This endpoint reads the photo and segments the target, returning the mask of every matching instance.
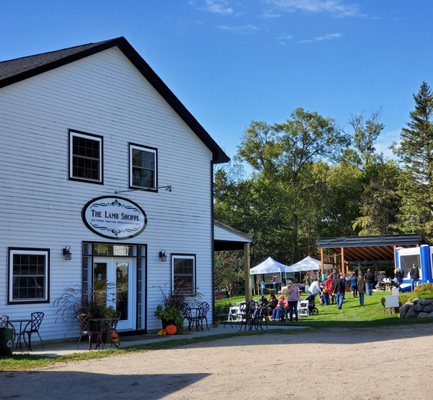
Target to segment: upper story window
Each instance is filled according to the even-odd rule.
[[[156,191],[157,189],[157,149],[133,144],[130,144],[130,187],[140,189]]]
[[[49,301],[48,293],[49,275],[49,249],[29,249],[9,248],[9,303],[45,302]]]
[[[70,146],[69,163],[70,161],[69,173],[70,179],[86,181],[96,183],[102,183],[102,160],[103,138],[99,136],[81,132],[70,130]]]

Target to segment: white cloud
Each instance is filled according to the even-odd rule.
[[[285,34],[277,37],[277,40],[280,45],[285,45],[295,37],[293,35],[289,35]]]
[[[280,12],[290,12],[292,13],[301,11],[311,13],[328,13],[337,17],[355,17],[366,16],[360,10],[358,4],[354,3],[344,2],[341,0],[261,0],[265,3],[273,7]]]
[[[281,16],[281,14],[274,11],[269,10],[265,10],[262,15],[264,19],[271,19],[280,18]]]
[[[339,33],[329,33],[322,36],[318,36],[314,38],[310,39],[307,39],[298,41],[298,43],[304,43],[302,44],[308,43],[312,43],[316,42],[327,41],[341,38],[343,34]]]
[[[204,9],[212,13],[218,14],[221,15],[232,15],[234,12],[233,8],[229,6],[228,2],[225,0],[206,0],[205,2]]]
[[[222,25],[217,27],[218,29],[238,34],[245,35],[249,35],[259,30],[259,29],[256,25],[252,25],[232,26]]]

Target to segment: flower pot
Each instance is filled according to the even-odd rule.
[[[165,329],[167,325],[176,325],[175,321],[171,320],[167,320],[163,319],[161,320],[162,324],[162,328]]]

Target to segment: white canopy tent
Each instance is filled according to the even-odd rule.
[[[290,273],[299,272],[313,271],[320,270],[321,268],[321,261],[308,256],[302,260],[292,265],[287,268],[286,272]]]
[[[282,274],[286,272],[288,272],[289,266],[282,264],[275,260],[271,257],[268,257],[266,260],[254,267],[250,269],[250,275],[270,274],[274,273],[278,273]]]

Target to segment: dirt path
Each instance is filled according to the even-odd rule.
[[[144,352],[102,359],[72,363],[52,369],[33,372],[6,372],[0,374],[0,399],[156,399],[261,399],[306,399],[335,400],[340,398],[357,400],[408,399],[412,400],[433,398],[433,324],[400,327],[350,330],[336,329],[304,332],[294,334],[239,337],[165,350]]]

